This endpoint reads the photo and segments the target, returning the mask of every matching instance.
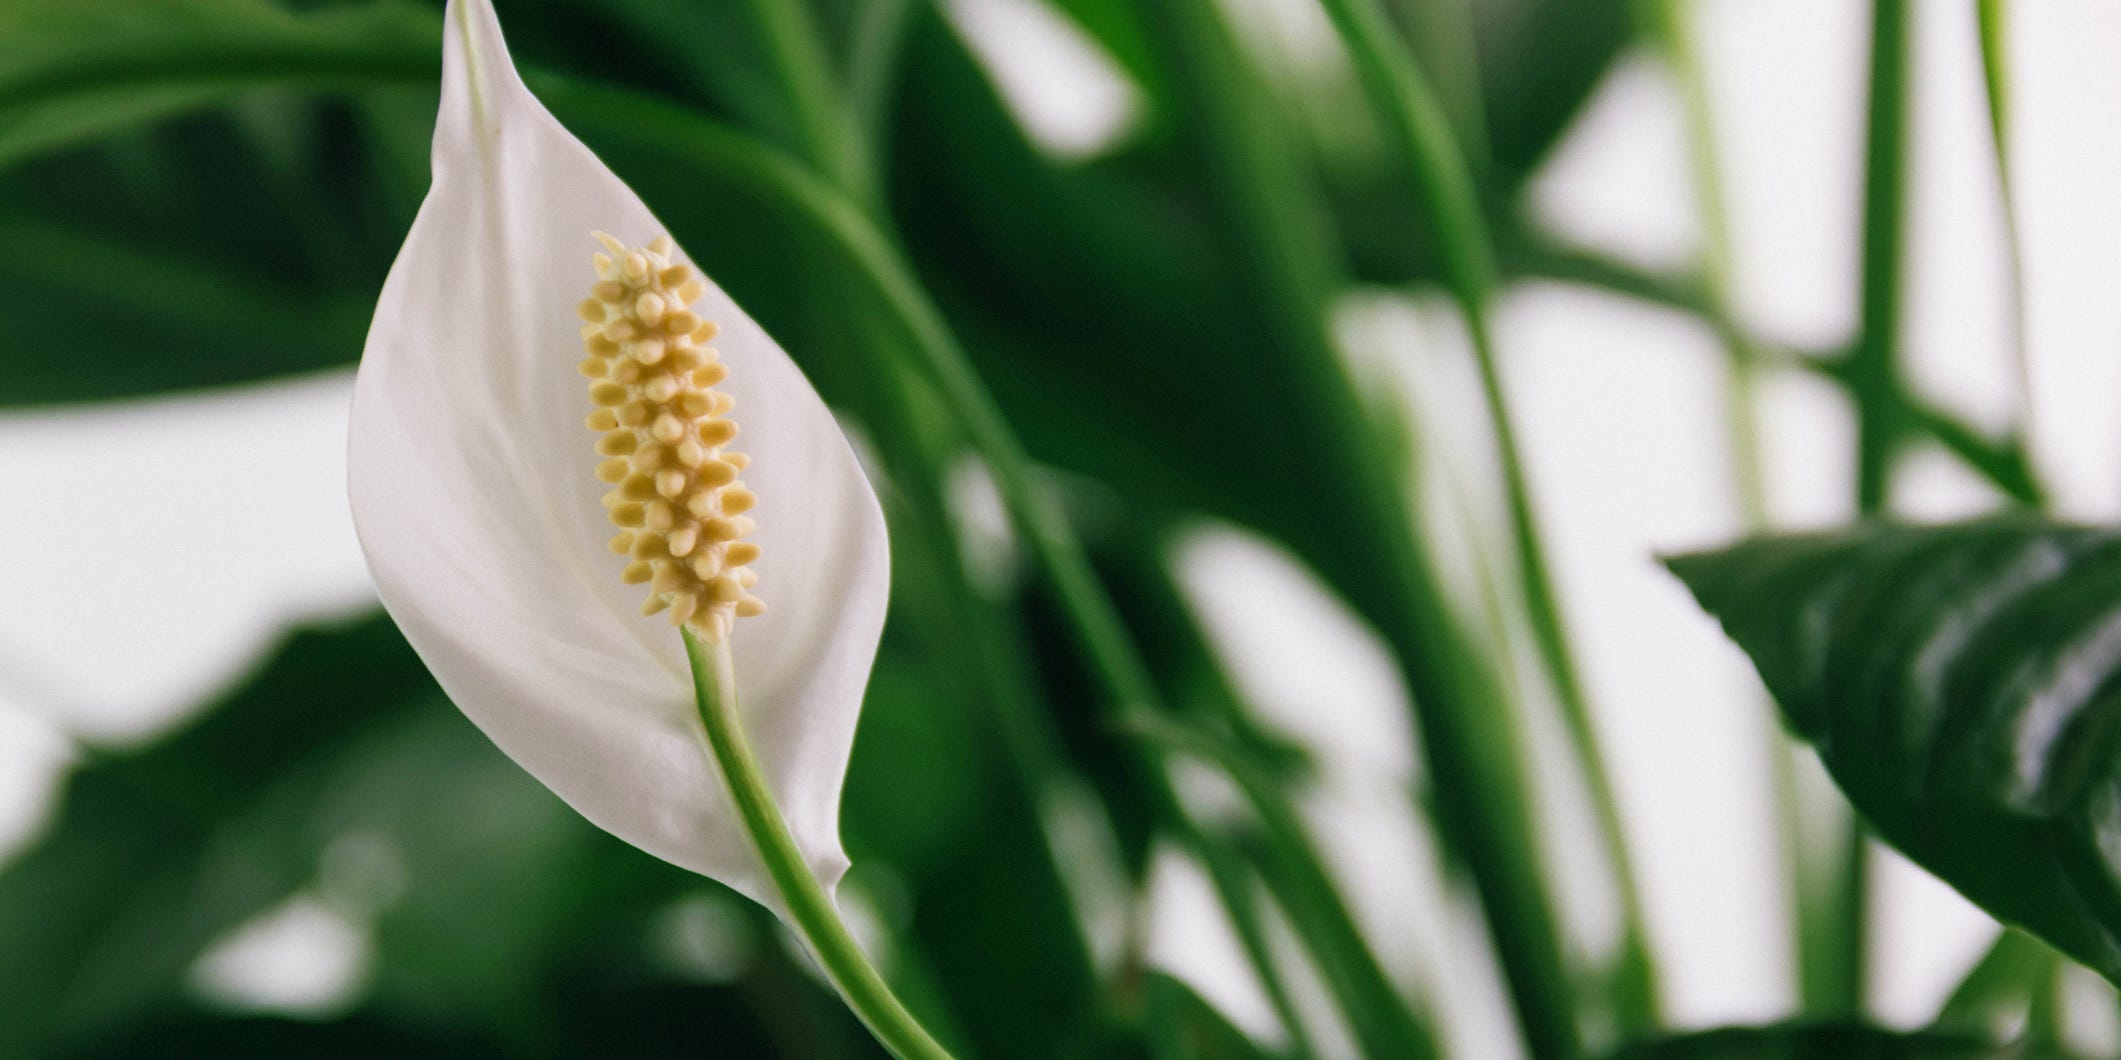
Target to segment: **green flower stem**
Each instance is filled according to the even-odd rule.
[[[1286,764],[1275,770],[1266,763],[1303,753],[1263,730],[1245,710],[1224,668],[1194,621],[1162,548],[1197,514],[1165,510],[1136,516],[1151,543],[1138,542],[1121,556],[1116,577],[1133,586],[1143,619],[1143,639],[1162,646],[1163,658],[1184,693],[1169,721],[1128,722],[1127,731],[1148,736],[1155,750],[1167,754],[1189,739],[1198,739],[1196,757],[1225,774],[1253,801],[1257,818],[1278,837],[1271,844],[1211,824],[1202,826],[1198,852],[1216,879],[1240,939],[1259,969],[1270,1000],[1291,1036],[1291,1054],[1302,1058],[1316,1053],[1294,999],[1270,951],[1264,926],[1247,897],[1259,882],[1292,914],[1292,923],[1318,967],[1326,973],[1338,1005],[1370,1055],[1403,1055],[1411,1048],[1432,1056],[1437,1049],[1417,1011],[1402,1000],[1325,870],[1323,858],[1307,836],[1300,816],[1287,797],[1286,777],[1302,767]],[[1263,863],[1261,856],[1270,844],[1277,860]],[[1183,736],[1177,743],[1158,736],[1173,733]]]
[[[1320,505],[1332,505],[1367,542],[1367,582],[1352,582],[1344,568],[1339,585],[1390,640],[1413,697],[1448,856],[1460,859],[1485,906],[1487,927],[1509,986],[1520,1027],[1533,1054],[1558,1057],[1579,1051],[1572,986],[1533,824],[1515,710],[1452,615],[1435,572],[1414,533],[1415,520],[1400,464],[1390,457],[1325,328],[1335,270],[1320,222],[1299,190],[1305,182],[1218,10],[1207,0],[1160,0],[1149,21],[1174,68],[1186,121],[1204,157],[1207,188],[1233,237],[1234,267],[1267,325],[1262,342],[1286,360],[1293,381],[1291,400],[1310,417],[1306,442],[1321,476]]]
[[[1450,289],[1466,321],[1474,349],[1491,428],[1500,451],[1517,560],[1523,576],[1528,614],[1598,807],[1604,836],[1623,878],[1630,940],[1642,943],[1639,905],[1611,786],[1573,660],[1540,541],[1539,522],[1525,477],[1525,465],[1503,392],[1491,327],[1493,298],[1500,282],[1493,246],[1474,186],[1471,170],[1424,75],[1395,36],[1377,0],[1321,0],[1349,48],[1372,103],[1390,119],[1407,151],[1416,182],[1416,197],[1440,246]]]
[[[2046,505],[2047,487],[2040,481],[2022,437],[1996,440],[1955,414],[1913,395],[1906,395],[1903,400],[1910,432],[1935,441],[2004,494],[2029,508],[2040,509]]]
[[[1192,823],[1168,787],[1165,773],[1152,762],[1129,762],[1135,780],[1145,786],[1155,807],[1154,813],[1201,862],[1228,913],[1241,944],[1297,1048],[1296,1056],[1309,1055],[1302,1025],[1268,944],[1267,929],[1256,906],[1252,877],[1232,852]],[[1306,891],[1297,902],[1284,895],[1284,907],[1313,951],[1329,949],[1328,940],[1345,942],[1345,935],[1315,929],[1314,925],[1350,922],[1347,912],[1330,886]],[[1028,710],[1007,710],[1004,727],[1024,746],[1018,754],[1050,775],[1058,768],[1057,738],[1045,730],[1042,717]],[[905,473],[896,480],[947,538],[948,518],[934,476],[942,461],[929,457],[897,464]],[[1349,1019],[1361,1032],[1395,1025],[1389,1015],[1373,1016],[1366,1010],[1374,1003],[1384,1005],[1384,1012],[1405,1011],[1387,992],[1381,1002],[1375,985],[1386,981],[1380,969],[1369,989],[1351,992]],[[900,379],[890,386],[887,429],[922,433],[907,402],[915,380]],[[1375,1038],[1366,1034],[1363,1039],[1380,1056],[1405,1047],[1404,1038]],[[992,678],[1007,686],[1020,685],[1021,668],[1005,666],[990,657],[988,670],[1009,670]],[[1011,654],[1018,650],[975,632],[983,653]],[[962,627],[978,631],[994,625],[996,616],[990,615]],[[961,582],[960,591],[970,602],[980,595],[976,588]],[[1314,858],[1310,874],[1324,877],[1313,851],[1297,851]],[[1029,704],[1030,689],[1016,688],[1019,701]],[[955,545],[945,547],[955,556]]]
[[[848,274],[865,284],[905,341],[887,346],[897,362],[933,386],[975,452],[984,458],[1016,530],[1052,586],[1104,694],[1102,705],[1109,723],[1118,726],[1137,714],[1163,712],[1162,696],[1110,598],[1105,593],[1065,517],[1032,478],[1030,463],[942,318],[875,222],[855,203],[831,192],[787,158],[688,112],[615,89],[541,77],[539,94],[568,121],[684,154],[701,167],[744,185],[823,236],[825,245],[839,251]],[[1187,817],[1159,764],[1136,760],[1128,765],[1150,803],[1152,815],[1172,828],[1181,842],[1201,855],[1262,977],[1271,984],[1278,974],[1262,944],[1266,930],[1245,900],[1251,892],[1236,868]],[[1308,940],[1320,936],[1306,926],[1346,915],[1331,887],[1307,890],[1284,909]],[[1387,1025],[1390,1017],[1353,1018],[1358,1025]],[[1355,1005],[1382,992],[1373,988],[1355,996]],[[915,474],[935,472],[922,460]],[[1324,879],[1322,863],[1309,869]]]
[[[881,1044],[902,1060],[949,1060],[950,1056],[907,1011],[860,949],[837,909],[800,852],[744,734],[738,710],[734,670],[727,642],[704,643],[687,627],[682,633],[693,675],[698,710],[710,748],[744,824],[785,905],[786,912],[843,998]]]
[[[2024,1049],[2026,1055],[2045,1056],[2062,1056],[2068,1053],[2062,1046],[2066,1039],[2068,999],[2063,988],[2063,967],[2056,963],[2035,981],[2028,1008],[2026,1028],[2016,1044]]]

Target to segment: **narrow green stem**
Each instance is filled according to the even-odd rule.
[[[1758,344],[1737,324],[1732,272],[1735,259],[1706,80],[1695,48],[1691,5],[1684,0],[1644,0],[1640,8],[1663,53],[1682,100],[1697,211],[1704,240],[1699,262],[1701,296],[1726,352],[1725,420],[1738,507],[1743,525],[1751,532],[1764,532],[1770,522],[1762,472],[1760,431],[1755,410],[1754,383],[1764,358]],[[1845,966],[1842,915],[1849,906],[1848,896],[1829,894],[1824,904],[1813,900],[1819,869],[1805,841],[1796,767],[1801,752],[1774,719],[1772,705],[1764,703],[1762,733],[1770,756],[1776,796],[1774,804],[1794,931],[1791,941],[1801,992],[1811,1005],[1840,995]],[[1848,873],[1839,882],[1841,887],[1862,888],[1865,881],[1861,871]],[[1860,845],[1848,856],[1861,859]]]
[[[1908,424],[1897,357],[1904,286],[1901,264],[1907,216],[1906,175],[1909,103],[1910,13],[1906,0],[1873,0],[1865,177],[1862,197],[1863,235],[1859,334],[1846,366],[1846,377],[1858,412],[1857,504],[1865,516],[1883,515],[1888,507],[1891,469]],[[1868,862],[1866,833],[1860,819],[1852,819],[1842,866],[1844,877],[1831,898],[1841,973],[1807,985],[1807,1005],[1822,1014],[1853,1014],[1862,1012],[1867,991]]]
[[[1261,840],[1211,823],[1194,826],[1195,849],[1207,866],[1239,936],[1291,1038],[1290,1053],[1298,1058],[1317,1054],[1281,969],[1268,948],[1266,927],[1255,906],[1254,884],[1263,880],[1333,988],[1334,999],[1370,1055],[1401,1055],[1415,1040],[1432,1054],[1435,1048],[1425,1024],[1399,994],[1355,922],[1288,797],[1285,772],[1266,765],[1274,740],[1246,713],[1226,669],[1188,615],[1189,606],[1165,557],[1165,545],[1193,515],[1144,515],[1142,522],[1159,526],[1129,551],[1115,576],[1133,586],[1143,619],[1142,639],[1161,645],[1175,685],[1186,690],[1176,707],[1182,714],[1130,719],[1123,730],[1134,734],[1184,733],[1197,737],[1209,765],[1235,775],[1274,839],[1274,862],[1261,863]],[[1173,744],[1166,739],[1155,748],[1167,754]]]
[[[1808,749],[1797,743],[1780,723],[1771,701],[1763,714],[1763,742],[1767,749],[1772,808],[1778,823],[1779,852],[1787,894],[1785,903],[1791,929],[1788,948],[1801,1009],[1809,1010],[1827,973],[1818,970],[1819,964],[1836,960],[1829,937],[1820,927],[1818,891],[1828,876],[1820,867],[1804,826],[1807,816],[1803,787],[1806,776],[1803,770]]]
[[[1866,515],[1882,514],[1887,504],[1891,463],[1905,424],[1898,356],[1904,278],[1901,265],[1906,223],[1906,166],[1908,130],[1909,11],[1905,0],[1874,0],[1870,68],[1866,168],[1862,198],[1863,237],[1859,334],[1848,364],[1848,375],[1858,414],[1857,492],[1859,509]]]
[[[1529,237],[1513,248],[1512,264],[1515,274],[1586,285],[1701,318],[1727,346],[1741,341],[1752,348],[1760,369],[1795,369],[1820,376],[1844,387],[1850,387],[1849,356],[1842,351],[1798,351],[1765,343],[1747,333],[1712,303],[1701,289],[1686,280],[1647,273],[1631,265],[1588,253],[1541,244]],[[2046,489],[2035,473],[2021,436],[1994,440],[1956,415],[1910,394],[1899,396],[1908,432],[1935,441],[2007,496],[2034,509],[2045,505]]]
[[[938,647],[946,640],[971,663],[968,674],[982,685],[1032,813],[1041,814],[1062,792],[1081,782],[1068,764],[1058,736],[1041,710],[1017,622],[971,581],[942,489],[957,439],[947,427],[928,422],[913,405],[926,391],[902,346],[901,335],[911,335],[869,308],[857,315],[863,343],[885,353],[857,366],[860,389],[872,398],[863,409],[880,428],[879,445],[910,514],[928,528],[923,545],[952,588],[935,594],[942,607],[920,611]],[[753,17],[771,43],[769,51],[799,122],[803,153],[811,169],[838,187],[879,232],[890,222],[878,197],[877,171],[867,138],[882,117],[857,105],[858,99],[880,109],[914,0],[886,0],[869,7],[855,74],[864,81],[844,88],[831,78],[814,22],[787,0],[749,0]],[[1086,921],[1077,916],[1081,967],[1095,971]],[[1134,762],[1128,780],[1153,786],[1162,778]],[[1048,836],[1044,847],[1054,871],[1065,877],[1067,867],[1053,860],[1061,853]],[[1140,940],[1131,919],[1125,951],[1135,953]],[[1161,807],[1177,807],[1169,792],[1158,792],[1153,801]]]
[[[886,220],[859,194],[854,201],[867,215],[861,256],[890,308],[904,325],[926,372],[956,416],[965,435],[985,458],[1020,533],[1073,616],[1091,661],[1118,704],[1132,708],[1159,700],[1148,666],[1142,663],[1062,516],[1031,480],[1030,462],[945,325],[882,233]],[[812,113],[806,121],[810,159],[831,179],[836,165],[863,170],[862,148],[849,131],[853,115],[826,74],[814,28],[798,15],[782,14],[788,0],[750,0],[775,42],[774,59],[791,82],[798,111]],[[856,156],[851,164],[839,158],[850,151]],[[841,180],[843,191],[860,185]]]
[[[2056,952],[2030,935],[2007,927],[1987,953],[1979,960],[1945,1002],[1934,1022],[1941,1025],[1974,1027],[1984,1030],[2027,1007],[2043,976],[2053,976],[2059,959]]]
[[[1910,430],[1939,444],[2007,496],[2033,509],[2045,507],[2047,492],[2033,466],[2022,435],[1997,441],[1960,417],[1929,402],[1910,396],[1905,403]]]
[[[1151,25],[1174,65],[1188,129],[1197,139],[1210,192],[1231,235],[1235,272],[1262,319],[1264,348],[1280,358],[1322,481],[1315,504],[1335,510],[1367,544],[1362,574],[1342,566],[1337,583],[1390,640],[1414,702],[1448,856],[1459,859],[1482,898],[1489,930],[1527,1043],[1536,1055],[1569,1055],[1579,1049],[1571,983],[1527,797],[1517,705],[1504,697],[1476,648],[1466,639],[1418,538],[1406,482],[1326,331],[1326,313],[1337,273],[1321,220],[1300,190],[1305,182],[1218,8],[1207,0],[1163,0],[1151,6]]]
[[[1419,1060],[1437,1055],[1435,1046],[1410,1008],[1396,993],[1357,924],[1342,905],[1303,826],[1266,771],[1225,740],[1173,718],[1142,716],[1130,724],[1134,732],[1167,750],[1197,758],[1229,776],[1251,806],[1260,828],[1253,863],[1287,906],[1332,911],[1332,915],[1311,920],[1316,935],[1306,940],[1368,1055]]]
[[[708,743],[744,825],[779,892],[788,915],[843,998],[881,1044],[902,1060],[949,1060],[950,1056],[904,1007],[867,958],[797,846],[745,736],[738,709],[734,669],[727,642],[702,642],[688,627],[682,632],[694,680],[697,707]]]
[[[851,275],[867,283],[904,342],[885,344],[900,378],[879,382],[904,401],[909,388],[922,381],[933,386],[974,451],[984,459],[1016,531],[1050,581],[1105,697],[1100,702],[1108,722],[1117,725],[1136,713],[1161,711],[1162,695],[1065,518],[1033,478],[1029,461],[947,326],[871,215],[852,201],[835,196],[785,161],[690,115],[657,106],[640,111],[616,91],[552,81],[544,89],[557,107],[572,99],[572,113],[640,137],[656,125],[687,131],[668,140],[699,156],[700,163],[739,180],[808,223],[843,253]],[[1128,769],[1152,804],[1152,814],[1172,828],[1182,843],[1202,855],[1264,982],[1278,991],[1278,973],[1261,944],[1265,932],[1254,909],[1239,902],[1247,893],[1233,866],[1188,819],[1160,766],[1145,760],[1129,760]],[[974,635],[990,679],[1002,677],[1004,638]],[[1340,908],[1338,896],[1320,907],[1289,906],[1289,914],[1301,927]],[[931,517],[945,518],[933,481],[912,484]],[[926,461],[915,461],[914,479],[934,473]],[[904,409],[886,410],[910,430]],[[1292,1022],[1290,1032],[1300,1038],[1302,1028]]]
[[[1819,895],[1815,912],[1807,918],[1808,939],[1804,955],[1802,991],[1805,1008],[1819,1015],[1854,1015],[1862,1012],[1867,994],[1868,944],[1869,835],[1861,820],[1853,817],[1842,837],[1842,849],[1837,863],[1839,873]]]
[[[904,327],[915,351],[975,449],[984,456],[1019,530],[1077,622],[1088,653],[1117,702],[1132,708],[1159,700],[1150,671],[1133,650],[1121,621],[1102,593],[1065,520],[1031,481],[1028,459],[943,322],[882,233],[885,220],[873,210],[874,204],[858,195],[853,199],[866,224],[835,209],[833,232],[858,251],[858,259]],[[827,72],[815,30],[788,0],[749,0],[756,17],[772,43],[772,58],[791,84],[792,103],[804,118],[807,152],[829,180],[838,174],[843,192],[861,186],[835,170],[864,171],[863,148],[849,131],[853,116]]]
[[[901,406],[887,410],[882,426],[886,435],[902,434],[918,448],[925,444],[929,452],[919,460],[906,453],[893,454],[896,440],[882,442],[901,491],[941,541],[933,546],[956,573],[957,591],[944,604],[996,698],[1003,730],[1035,799],[1047,799],[1057,787],[1077,780],[1067,769],[1058,739],[1045,716],[1032,709],[1036,694],[1024,683],[1021,645],[1012,643],[1013,619],[982,599],[982,592],[963,577],[964,568],[935,475],[948,461],[933,445],[938,433],[933,424],[923,425],[908,404],[907,391],[920,381],[901,377],[885,384]],[[1239,942],[1290,1037],[1297,1058],[1313,1055],[1286,983],[1270,951],[1249,872],[1223,845],[1187,821],[1175,795],[1165,789],[1165,774],[1148,762],[1131,762],[1132,780],[1152,788],[1159,811],[1182,845],[1200,857],[1236,931]],[[1339,907],[1336,895],[1323,912],[1301,907],[1287,909],[1296,924],[1306,925]],[[902,374],[902,361],[878,366],[891,375]],[[1305,938],[1316,938],[1319,933],[1305,929]]]
[[[1010,773],[1034,813],[1046,807],[1058,790],[1081,782],[1070,767],[1060,737],[1043,709],[1017,619],[973,582],[943,490],[942,476],[951,463],[952,453],[932,426],[922,424],[911,406],[899,360],[875,358],[869,383],[878,399],[872,404],[879,448],[890,471],[893,497],[907,510],[918,540],[911,546],[927,553],[937,584],[921,587],[932,607],[915,609],[933,646],[962,663],[994,717],[1011,764]],[[1093,965],[1086,935],[1077,958],[1086,968]],[[1070,866],[1051,861],[1056,877],[1065,877]],[[1057,859],[1060,851],[1046,843],[1049,859]]]
[[[1693,42],[1690,5],[1683,0],[1645,0],[1643,5],[1679,91],[1686,125],[1686,143],[1703,243],[1699,264],[1703,293],[1718,319],[1736,320],[1732,273],[1734,262],[1724,185],[1705,78]],[[1735,327],[1722,331],[1729,367],[1725,389],[1726,425],[1738,506],[1748,528],[1765,529],[1768,517],[1761,462],[1761,441],[1753,390],[1761,356],[1750,336]]]
[[[1500,282],[1495,252],[1468,163],[1427,80],[1411,52],[1400,44],[1377,0],[1321,0],[1353,57],[1371,101],[1394,124],[1416,179],[1416,197],[1440,246],[1450,288],[1468,325],[1493,438],[1499,451],[1515,552],[1527,616],[1586,783],[1621,901],[1623,939],[1619,965],[1619,1014],[1627,1030],[1645,1029],[1657,1022],[1655,968],[1648,942],[1639,886],[1613,786],[1570,644],[1541,540],[1538,516],[1527,481],[1526,465],[1503,390],[1491,323],[1492,303]]]
[[[784,88],[802,149],[828,180],[866,207],[874,204],[875,185],[865,144],[842,86],[836,81],[806,4],[797,0],[747,0],[743,7],[763,39],[770,64],[779,75],[775,80]]]
[[[1263,896],[1255,890],[1259,875],[1248,870],[1236,852],[1206,835],[1193,847],[1205,863],[1210,879],[1231,919],[1232,928],[1275,1013],[1290,1038],[1286,1054],[1292,1060],[1308,1060],[1318,1055],[1286,979],[1273,955],[1264,918],[1259,915],[1259,903]],[[1306,936],[1315,955],[1320,945],[1318,932],[1306,930]],[[1335,907],[1340,905],[1337,892],[1328,895]],[[1351,1016],[1351,1022],[1363,1021],[1363,1016]]]
[[[874,159],[883,140],[895,89],[904,61],[908,39],[921,12],[919,0],[868,0],[857,15],[845,79],[851,126],[866,149],[865,168],[881,184],[882,174]]]
[[[1976,0],[1983,74],[2006,244],[2007,285],[2013,344],[2013,359],[2020,400],[2020,434],[2030,431],[2034,402],[2031,374],[2023,248],[2009,144],[2009,89],[2006,3],[2002,0]]]
[[[2029,1001],[2026,1026],[2016,1045],[2024,1049],[2027,1055],[2054,1056],[2066,1055],[2066,1050],[2062,1049],[2067,1023],[2067,1000],[2063,987],[2063,965],[2052,962],[2034,981]]]
[[[1453,133],[1472,169],[1479,174],[1491,168],[1491,154],[1487,140],[1487,116],[1480,83],[1480,63],[1470,4],[1465,0],[1396,0],[1392,8],[1406,31],[1404,35],[1423,69],[1431,72],[1440,102],[1451,121]]]

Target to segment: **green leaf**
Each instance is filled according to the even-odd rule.
[[[2002,1060],[2036,1055],[2016,1046],[2001,1046],[1972,1034],[1927,1030],[1906,1033],[1850,1022],[1723,1028],[1632,1044],[1612,1054],[1611,1060],[1850,1060]]]
[[[2007,924],[2018,925],[2114,980],[2121,981],[2121,702],[2121,534],[2010,516],[1930,529],[1875,525],[1827,535],[1763,537],[1720,552],[1674,558],[1668,564],[1753,660],[1795,734],[1814,745],[1835,780],[1881,836]]]
[[[607,883],[598,868],[625,869],[646,857],[603,837],[501,753],[436,693],[418,700],[397,716],[335,749],[316,789],[286,806],[274,829],[297,838],[312,861],[330,870],[348,845],[377,862],[388,888],[377,898],[373,924],[377,961],[371,980],[375,1003],[395,1015],[422,1023],[483,1026],[504,1037],[540,1029],[550,997],[540,974],[593,925]]]
[[[1966,975],[1943,1004],[1936,1021],[1939,1025],[1974,1027],[2006,1025],[2015,1014],[2024,1013],[2035,1007],[2034,1000],[2053,985],[2062,961],[2052,948],[2021,932],[2007,929]]]
[[[1032,457],[1100,479],[1142,509],[1207,510],[1325,555],[1360,555],[1332,495],[1299,505],[1282,500],[1328,492],[1312,462],[1286,455],[1313,452],[1322,425],[1304,403],[1292,401],[1296,355],[1263,348],[1272,330],[1256,300],[1247,298],[1232,269],[1234,255],[1203,211],[1182,155],[1128,156],[1086,166],[1056,166],[1029,143],[959,39],[931,20],[916,28],[893,186],[904,190],[897,219],[912,256]],[[1268,448],[1231,443],[1254,435],[1269,415],[1283,444]]]
[[[8,371],[0,379],[0,406],[124,398],[175,390],[237,384],[349,364],[356,358],[371,309],[368,298],[315,289],[203,246],[196,252],[166,250],[136,236],[105,235],[26,216],[0,214],[0,318],[10,335]],[[83,350],[113,351],[112,357],[83,357]]]
[[[1276,1055],[1250,1039],[1186,983],[1167,974],[1154,971],[1146,976],[1142,986],[1152,1049],[1158,1060],[1261,1060]]]
[[[138,1055],[141,1042],[161,1043],[156,1052],[195,1055],[313,1053],[304,1043],[406,1042],[396,1054],[596,1055],[626,1043],[693,1041],[704,1018],[735,1043],[765,1032],[792,1043],[779,1050],[743,1047],[745,1055],[846,1055],[827,1041],[857,1041],[858,1025],[774,948],[752,963],[743,989],[770,994],[775,1013],[758,1016],[731,992],[680,986],[656,975],[643,950],[661,910],[713,886],[596,831],[509,761],[449,705],[392,625],[382,617],[294,634],[257,672],[180,731],[144,749],[95,756],[68,780],[51,827],[0,873],[0,1055]],[[235,927],[299,892],[319,897],[373,933],[365,997],[329,1034],[274,1020],[223,1020],[197,1009],[184,984],[196,958]],[[683,1014],[661,1022],[610,1023],[610,1007],[647,1008],[647,990]]]
[[[228,98],[264,83],[294,83],[319,87],[432,78],[438,62],[438,19],[431,9],[403,0],[336,6],[300,15],[259,0],[12,0],[0,10],[0,166],[34,153]]]
[[[1633,14],[1630,0],[1532,0],[1518,4],[1472,4],[1479,72],[1488,125],[1488,137],[1499,177],[1513,188],[1528,177],[1564,133],[1632,36]]]
[[[104,1027],[113,1020],[167,1001],[197,953],[223,932],[290,894],[308,879],[315,865],[286,844],[271,841],[252,823],[259,812],[315,776],[318,749],[347,738],[393,707],[432,687],[423,668],[386,621],[373,620],[336,630],[298,633],[250,680],[176,736],[145,750],[97,759],[74,773],[47,835],[0,871],[0,993],[9,1015],[0,1021],[0,1055],[38,1054],[42,1045]]]
[[[12,362],[0,389],[0,404],[93,400],[244,381],[350,362],[358,350],[373,294],[417,197],[396,170],[405,108],[370,106],[352,118],[343,104],[260,90],[365,88],[364,105],[431,95],[437,63],[435,13],[411,0],[332,5],[297,14],[261,0],[173,0],[146,5],[118,0],[19,0],[0,7],[0,284],[0,318],[10,331]],[[413,164],[423,163],[431,103],[417,107],[421,145]],[[226,103],[236,104],[209,114],[180,114]],[[83,358],[82,350],[110,350],[116,356]]]
[[[1258,834],[1252,845],[1257,867],[1296,924],[1352,1029],[1369,1055],[1414,1058],[1435,1057],[1437,1050],[1428,1028],[1401,997],[1326,872],[1303,823],[1268,770],[1215,733],[1201,726],[1145,713],[1130,724],[1133,731],[1162,752],[1192,757],[1217,769],[1237,786],[1257,820]]]
[[[400,1060],[501,1060],[511,1055],[477,1039],[440,1028],[403,1028],[369,1017],[316,1021],[263,1017],[209,1018],[189,1016],[152,1022],[102,1040],[73,1054],[79,1060],[123,1060],[148,1055],[175,1057],[362,1057],[387,1056]]]

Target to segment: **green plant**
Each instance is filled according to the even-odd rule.
[[[1411,698],[1425,787],[1407,796],[1454,886],[1475,900],[1518,1038],[1534,1056],[2035,1055],[2060,1048],[2055,979],[2066,961],[2121,976],[2121,864],[2112,853],[2116,569],[2112,535],[2049,520],[2021,428],[1990,436],[1915,393],[1902,363],[1913,4],[1873,4],[1859,325],[1844,350],[1783,350],[1736,319],[1719,155],[1688,5],[1678,0],[1318,0],[1341,71],[1285,68],[1212,0],[1058,0],[1034,5],[1087,38],[1135,92],[1140,122],[1089,159],[1062,159],[1030,139],[945,7],[906,0],[542,0],[501,6],[530,90],[648,203],[694,260],[772,334],[861,439],[891,527],[892,605],[847,780],[843,832],[857,890],[901,906],[882,964],[904,1010],[867,985],[865,1016],[914,1017],[960,1055],[1313,1056],[1335,1049],[1324,1023],[1371,1056],[1443,1056],[1438,1003],[1400,983],[1305,811],[1319,763],[1260,724],[1173,578],[1171,547],[1203,519],[1241,527],[1294,555],[1378,635]],[[624,1052],[715,1047],[738,1055],[865,1056],[876,1047],[789,950],[762,944],[734,981],[702,986],[644,957],[664,917],[722,890],[593,830],[477,739],[387,621],[305,630],[182,731],[144,748],[96,750],[69,778],[55,823],[0,875],[0,1055],[209,1051]],[[14,0],[0,11],[0,310],[9,337],[0,406],[38,408],[220,387],[350,366],[425,185],[443,19],[414,0]],[[1674,1036],[1643,896],[1512,412],[1494,306],[1509,285],[1556,278],[1677,310],[1714,333],[1728,358],[1727,426],[1747,543],[1669,562],[1756,663],[1792,734],[1815,749],[1860,815],[1840,867],[1798,866],[1801,1009],[1787,1025]],[[1663,276],[1560,244],[1523,209],[1528,182],[1609,68],[1639,43],[1668,71],[1684,105],[1704,247],[1692,269]],[[235,1017],[198,1004],[184,977],[215,938],[318,882],[346,836],[381,836],[398,858],[396,896],[370,910],[373,978],[349,1011],[316,1023]],[[1378,396],[1338,348],[1334,309],[1357,286],[1441,291],[1469,332],[1500,512],[1437,511],[1427,426]],[[2013,927],[1923,1033],[1867,1027],[1864,846],[1875,833]],[[1774,535],[1761,485],[1756,379],[1791,367],[1832,382],[1854,402],[1857,527],[1823,537]],[[1199,863],[1281,1037],[1263,1035],[1145,960],[1139,897],[1165,849]],[[1619,945],[1588,959],[1558,905],[1551,822],[1537,811],[1531,732],[1553,728],[1590,801],[1602,884],[1619,897]],[[1935,443],[2024,510],[1948,528],[1897,526],[1887,504],[1893,468],[1915,442]],[[967,473],[993,487],[1020,570],[983,573],[958,499]],[[2008,139],[2003,4],[1978,5],[1992,135]],[[1467,576],[1432,531],[1467,524],[1484,567]],[[771,916],[729,904],[737,931],[771,940]],[[843,928],[830,937],[835,976],[855,958]]]

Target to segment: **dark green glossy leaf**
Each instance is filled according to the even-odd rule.
[[[1856,1022],[1723,1028],[1632,1044],[1611,1055],[1611,1060],[2013,1060],[2047,1055],[2015,1046],[2002,1046],[1972,1034],[1937,1031],[1897,1032]]]
[[[2014,516],[1932,528],[1873,526],[1828,535],[1761,538],[1715,553],[1674,558],[1668,563],[1753,660],[1795,734],[1814,745],[1837,782],[1880,835],[2006,923],[2018,925],[2115,980],[2121,980],[2121,664],[2121,534]]]

